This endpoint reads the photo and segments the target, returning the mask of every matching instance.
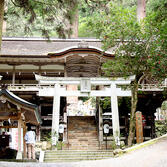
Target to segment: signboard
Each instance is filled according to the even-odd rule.
[[[109,124],[104,124],[104,133],[107,134],[109,133]]]
[[[64,124],[60,124],[59,127],[59,133],[64,133]]]
[[[90,92],[91,90],[91,86],[90,79],[88,78],[82,78],[81,81],[81,92]]]

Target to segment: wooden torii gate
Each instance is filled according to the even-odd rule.
[[[39,96],[52,97],[53,97],[53,103],[52,124],[52,145],[56,145],[56,143],[58,140],[59,121],[60,113],[60,97],[63,96],[63,97],[70,96],[79,96],[83,97],[87,96],[102,97],[111,97],[111,106],[112,120],[113,132],[113,136],[117,145],[120,145],[120,129],[119,120],[118,101],[118,97],[130,97],[131,95],[131,91],[129,90],[123,90],[120,88],[116,86],[119,85],[126,85],[130,84],[133,79],[134,81],[134,76],[131,76],[125,79],[126,78],[86,78],[60,77],[48,77],[37,75],[35,75],[36,79],[39,83],[40,84],[54,84],[54,87],[43,87],[39,88]],[[105,90],[91,90],[91,85],[109,85],[109,87],[104,89]],[[80,85],[80,90],[67,90],[66,87],[60,87],[63,85]]]

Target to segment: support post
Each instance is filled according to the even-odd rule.
[[[117,146],[120,146],[120,130],[119,119],[118,104],[118,99],[116,93],[116,85],[117,84],[113,83],[111,85],[111,105],[112,119],[113,135],[115,141]]]
[[[15,66],[13,66],[13,70],[12,79],[12,83],[14,86],[15,82],[15,77],[16,73],[15,70]]]
[[[102,109],[100,105],[99,103],[99,138],[100,146],[103,140],[103,125],[102,127],[103,122],[102,113]]]
[[[67,112],[64,112],[64,120],[65,126],[64,124],[65,127],[64,128],[63,141],[67,142],[68,138],[67,137]]]
[[[22,159],[21,145],[21,123],[22,125],[21,117],[18,121],[18,150],[17,154],[16,159]]]
[[[59,84],[55,84],[54,90],[53,105],[52,120],[52,145],[56,145],[57,142],[59,137],[59,125],[60,109],[60,97],[59,93],[60,89],[60,85]]]
[[[26,124],[24,122],[23,129],[23,150],[24,158],[27,158],[27,152],[26,143],[24,139],[24,137],[26,133]]]

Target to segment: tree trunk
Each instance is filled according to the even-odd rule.
[[[78,1],[76,0],[73,1],[75,2],[71,3],[71,6],[70,7],[73,12],[72,11],[71,18],[73,20],[70,20],[70,28],[71,32],[68,36],[68,38],[77,38],[78,36],[78,25],[79,21],[78,6]]]
[[[146,0],[138,0],[137,5],[137,18],[139,22],[146,16]]]
[[[4,0],[0,0],[0,51],[1,51],[2,37],[3,21],[4,15]]]
[[[136,80],[135,79],[134,84],[132,88],[132,93],[131,102],[131,106],[130,121],[129,129],[128,142],[128,146],[131,146],[135,135],[135,115],[138,99],[138,84]]]

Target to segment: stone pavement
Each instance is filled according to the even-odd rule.
[[[165,136],[157,141],[157,142],[148,146],[146,146],[140,149],[135,150],[128,153],[117,158],[112,158],[105,160],[89,161],[62,163],[24,163],[4,162],[0,162],[0,167],[167,167],[167,136]]]

